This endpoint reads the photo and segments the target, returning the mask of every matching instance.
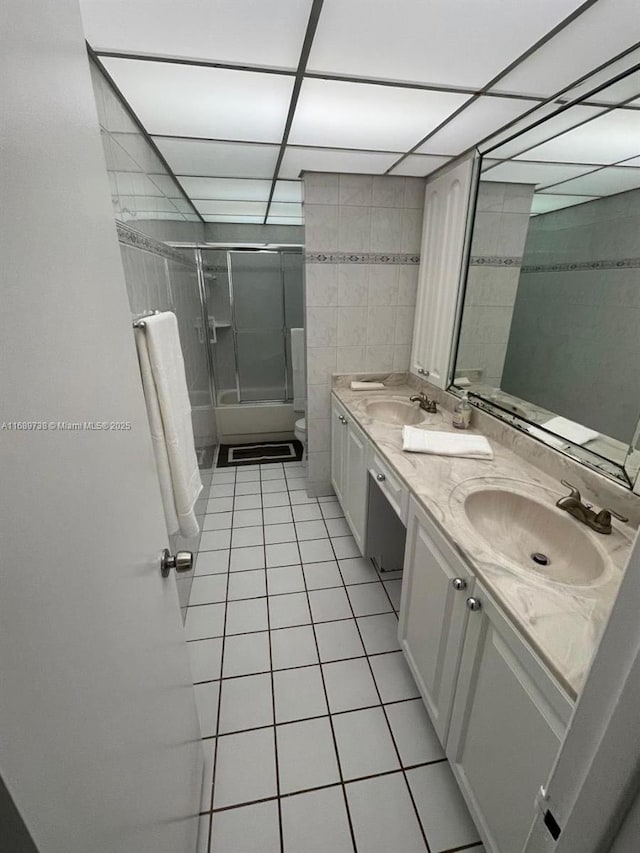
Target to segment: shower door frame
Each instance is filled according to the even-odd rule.
[[[214,362],[210,339],[209,316],[202,250],[211,250],[225,252],[226,256],[230,309],[231,330],[233,338],[235,378],[237,401],[235,405],[262,405],[285,404],[289,402],[289,389],[288,372],[286,310],[283,256],[286,252],[303,255],[305,246],[298,244],[284,244],[254,245],[248,244],[170,243],[170,245],[184,249],[191,248],[195,250],[199,290],[204,327],[206,331],[207,355],[214,406],[219,406],[216,392]],[[239,370],[237,334],[235,318],[235,303],[231,262],[231,252],[245,253],[266,253],[279,255],[283,322],[282,333],[284,348],[283,356],[284,390],[284,398],[261,400],[242,400]]]

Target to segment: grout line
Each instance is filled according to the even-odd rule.
[[[431,853],[431,849],[428,842],[425,830],[422,824],[414,797],[410,787],[406,771],[403,765],[402,759],[382,698],[368,653],[365,658],[377,694],[380,701],[380,706],[386,722],[391,739],[405,783],[423,839],[425,843],[427,853]],[[363,648],[367,651],[358,621],[345,585],[345,592]],[[374,566],[377,575],[378,573]],[[394,611],[397,620],[397,616]]]

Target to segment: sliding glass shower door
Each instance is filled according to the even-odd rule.
[[[260,251],[254,252],[230,251],[227,256],[232,284],[232,310],[240,401],[283,401],[287,399],[287,383],[283,278],[280,252]]]

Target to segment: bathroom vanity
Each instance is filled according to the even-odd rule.
[[[496,430],[510,431],[496,422],[488,432],[494,453],[493,461],[403,453],[401,431],[405,422],[450,431],[453,397],[430,387],[440,401],[439,412],[429,414],[409,402],[418,382],[412,377],[379,392],[353,392],[344,378],[335,378],[332,399],[332,482],[362,555],[371,555],[367,532],[371,478],[375,480],[391,514],[407,527],[399,631],[402,649],[487,851],[505,853],[521,850],[533,821],[539,788],[545,785],[619,585],[631,544],[634,525],[615,522],[612,535],[598,535],[554,505],[567,489],[496,438]],[[492,418],[475,411],[476,423],[487,425]],[[620,489],[620,497],[613,505],[626,510]]]

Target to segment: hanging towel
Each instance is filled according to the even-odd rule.
[[[462,435],[447,432],[422,430],[409,426],[404,426],[402,431],[403,441],[403,451],[450,456],[493,460],[493,452],[487,439],[480,435]]]
[[[383,390],[385,387],[382,382],[370,381],[351,381],[350,386],[351,390],[357,391],[374,390]]]
[[[172,534],[179,533],[184,537],[196,535],[200,529],[193,509],[202,487],[195,450],[190,405],[176,316],[171,312],[164,312],[144,319],[144,328],[136,328],[135,334],[144,391],[168,532]]]

